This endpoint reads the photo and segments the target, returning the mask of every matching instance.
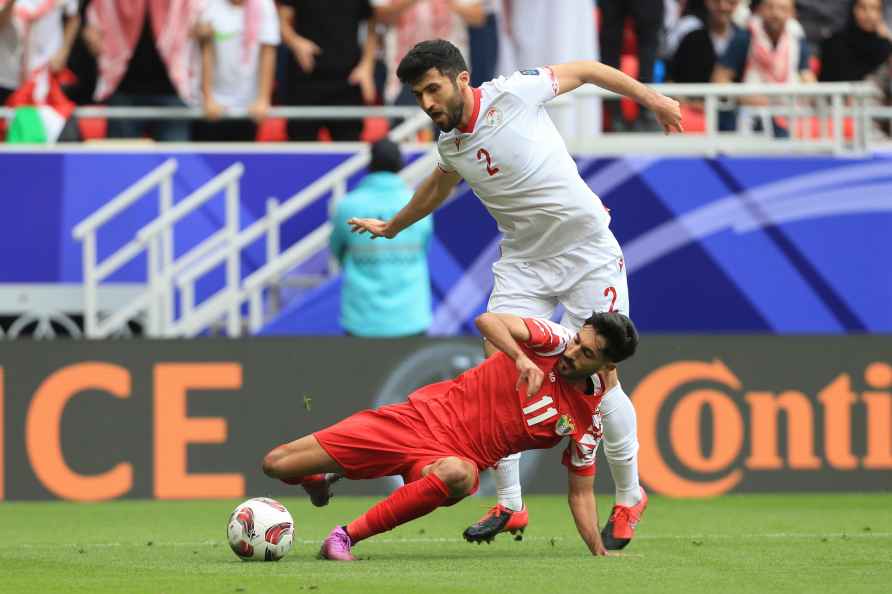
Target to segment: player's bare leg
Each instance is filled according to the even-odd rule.
[[[343,470],[320,445],[312,434],[276,447],[266,455],[263,461],[263,470],[266,475],[283,481],[288,484],[300,484],[307,492],[316,507],[326,506],[332,496],[330,486],[342,476]]]
[[[522,535],[528,524],[528,513],[523,504],[519,470],[520,452],[503,458],[493,470],[495,479],[498,500],[496,505],[474,524],[468,527],[463,534],[464,538],[470,542],[491,542],[500,532],[509,532],[515,536],[515,540],[522,540]],[[499,351],[488,342],[484,341],[484,350],[487,357]]]
[[[456,457],[446,457],[426,466],[422,471],[422,478],[399,488],[348,525],[335,527],[323,543],[319,556],[324,559],[349,561],[356,559],[352,554],[352,546],[361,541],[374,535],[391,530],[397,526],[426,515],[438,507],[458,500],[473,492],[477,479],[477,468],[471,461]]]

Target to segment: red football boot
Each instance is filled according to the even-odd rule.
[[[331,484],[342,478],[338,475],[333,473],[320,473],[312,475],[305,476],[300,483],[309,496],[313,505],[317,507],[326,506],[333,495],[330,488]]]
[[[605,548],[609,550],[618,550],[624,548],[632,540],[636,528],[647,506],[648,497],[644,489],[640,486],[641,500],[635,505],[630,507],[619,505],[614,506],[610,517],[601,533]]]
[[[515,540],[520,541],[523,537],[523,533],[528,524],[528,513],[525,505],[521,511],[515,511],[498,504],[493,507],[476,523],[466,529],[463,534],[464,538],[469,542],[492,542],[496,535],[503,532],[508,532],[515,536]]]

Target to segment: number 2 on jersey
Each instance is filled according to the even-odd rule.
[[[617,299],[617,293],[616,289],[612,286],[605,288],[603,294],[606,298],[612,295],[611,302],[609,307],[608,312],[614,311],[614,307]]]
[[[478,161],[485,159],[486,163],[486,167],[487,173],[491,176],[493,176],[501,170],[499,168],[492,165],[492,158],[489,152],[486,149],[482,148],[477,151],[476,156]]]

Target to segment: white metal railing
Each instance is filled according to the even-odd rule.
[[[676,149],[684,152],[710,154],[755,151],[773,152],[782,151],[831,152],[835,154],[864,152],[870,149],[870,125],[873,120],[890,118],[888,110],[868,103],[883,95],[875,85],[862,82],[804,84],[686,84],[672,83],[651,85],[656,90],[674,98],[702,100],[705,123],[704,135],[688,134],[671,137],[656,147],[648,134],[624,134],[622,143],[611,138],[611,152],[664,152]],[[753,142],[746,142],[745,135],[737,132],[721,133],[718,126],[720,112],[732,109],[740,104],[744,107],[744,116],[755,115],[765,119],[775,116],[786,117],[791,123],[791,136],[787,138],[772,138],[770,125],[764,136]],[[583,99],[587,97],[618,98],[615,93],[592,85],[586,85],[549,103],[549,107],[556,110],[570,110],[582,123],[591,119]],[[566,140],[572,152],[605,152],[602,140],[584,132],[592,127],[580,126],[581,134]],[[813,117],[821,120],[816,138],[797,138],[796,131],[802,127],[800,123]],[[755,96],[768,97],[771,105],[754,109],[743,105],[742,99]],[[852,121],[853,140],[846,143],[843,123],[847,117]]]
[[[232,238],[239,231],[239,180],[244,171],[244,166],[237,162],[173,206],[172,176],[178,164],[172,158],[136,183],[75,227],[73,236],[83,242],[84,298],[85,335],[90,338],[107,337],[131,320],[145,313],[147,336],[170,336],[174,320],[173,311],[174,279],[177,274]],[[123,210],[143,196],[157,184],[161,184],[159,216],[140,229],[133,238],[101,263],[96,261],[96,236],[99,229]],[[96,296],[100,283],[143,252],[147,254],[147,288],[102,320],[98,319]],[[174,232],[176,223],[200,207],[225,188],[226,218],[224,229],[212,234],[180,257],[174,257]],[[237,289],[240,281],[239,260],[233,259],[227,262],[227,286],[231,292]],[[229,312],[228,329],[236,336],[241,326],[237,309]]]
[[[158,203],[159,216],[165,215],[173,206],[172,177],[177,168],[177,162],[170,158],[161,165],[133,184],[80,223],[73,230],[74,238],[82,242],[82,266],[84,282],[84,320],[85,332],[88,337],[106,335],[114,329],[106,324],[101,326],[98,317],[97,296],[98,284],[141,252],[141,247],[135,239],[130,241],[101,262],[97,261],[97,232],[102,226],[157,187],[159,191]],[[163,249],[162,260],[168,265],[172,257],[172,235],[170,230],[166,230],[161,237],[161,244]]]
[[[281,275],[303,263],[326,247],[332,229],[330,222],[326,222],[273,259],[269,260],[265,266],[259,269],[246,278],[244,284],[244,291],[249,304],[249,330],[253,333],[259,331],[264,322],[263,291],[276,283]],[[417,159],[402,171],[401,175],[410,187],[417,185],[425,176],[429,175],[436,162],[436,151],[430,151]],[[283,219],[274,209],[271,214],[270,224],[279,225]],[[333,196],[331,201],[335,202],[339,197]]]
[[[593,132],[595,115],[584,99],[594,97],[617,97],[612,92],[590,85],[586,85],[549,103],[549,110],[574,112],[582,125],[576,126],[575,135],[565,139],[571,151],[589,153],[655,152],[666,153],[679,152],[708,154],[759,151],[772,152],[862,152],[870,149],[871,141],[868,131],[872,121],[892,119],[888,109],[869,104],[882,94],[873,84],[861,82],[780,85],[774,84],[681,84],[673,83],[651,85],[655,89],[672,97],[702,100],[706,129],[704,134],[686,134],[656,145],[644,134],[610,134],[614,139],[607,145]],[[719,112],[736,104],[740,98],[763,95],[772,98],[775,104],[758,112],[763,119],[776,114],[797,121],[814,117],[822,118],[820,133],[811,132],[817,138],[773,139],[770,135],[740,143],[742,134],[723,134],[718,131]],[[269,117],[296,119],[312,119],[319,118],[346,119],[370,117],[411,117],[420,112],[416,107],[406,106],[348,107],[327,106],[288,107],[277,106],[270,109]],[[82,117],[149,119],[202,119],[204,112],[196,107],[90,107],[77,107],[74,115]],[[843,136],[842,123],[847,118],[852,120],[854,137],[850,143]],[[224,113],[223,118],[243,118],[248,115],[243,109]],[[12,109],[0,108],[0,116],[12,114]]]
[[[368,117],[408,118],[418,114],[418,108],[411,106],[313,106],[295,107],[275,106],[268,110],[267,117],[293,119],[360,119]],[[204,119],[205,111],[197,107],[158,107],[120,106],[81,106],[74,109],[73,115],[77,117],[119,119],[170,119],[174,120],[187,119]],[[227,109],[219,118],[224,119],[242,119],[249,118],[251,114],[245,109]],[[0,117],[7,117],[14,114],[15,108],[0,107]]]
[[[327,222],[283,251],[280,251],[280,225],[326,194],[331,193],[331,200],[339,200],[346,192],[348,179],[368,165],[370,157],[368,150],[363,150],[339,165],[280,204],[275,198],[268,199],[266,215],[241,231],[214,254],[202,260],[179,276],[176,282],[180,291],[182,322],[175,330],[177,336],[193,336],[201,332],[228,309],[240,307],[247,300],[249,307],[248,325],[251,332],[256,332],[264,322],[262,295],[263,290],[275,285],[283,275],[326,247],[331,226]],[[264,237],[266,249],[266,263],[244,280],[239,291],[226,294],[217,293],[196,307],[194,286],[199,279],[227,258],[240,257],[242,249]],[[393,130],[389,136],[396,141],[404,140],[415,135],[417,131],[430,126],[428,115],[416,111],[415,115]],[[419,170],[410,166],[409,171]]]
[[[228,168],[180,202],[173,208],[138,232],[137,239],[147,249],[149,290],[148,333],[154,336],[177,336],[174,324],[174,280],[180,272],[207,255],[219,245],[233,241],[240,228],[240,204],[239,181],[244,172],[244,166],[239,162]],[[219,231],[212,234],[175,262],[165,266],[163,256],[163,236],[166,231],[173,228],[176,223],[202,206],[225,188],[225,226]],[[240,281],[240,254],[232,254],[226,260],[226,279],[224,291],[232,296],[238,292]],[[227,333],[231,336],[239,336],[241,327],[240,314],[237,306],[226,309]]]

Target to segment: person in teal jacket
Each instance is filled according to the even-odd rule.
[[[331,252],[341,265],[343,272],[341,295],[340,323],[349,335],[378,338],[411,336],[424,333],[432,322],[430,284],[426,250],[433,231],[432,217],[428,216],[389,241],[374,241],[366,234],[352,234],[346,220],[355,217],[389,219],[409,202],[413,192],[397,174],[404,164],[398,145],[387,138],[373,144],[371,151],[370,173],[336,205],[332,217]]]

